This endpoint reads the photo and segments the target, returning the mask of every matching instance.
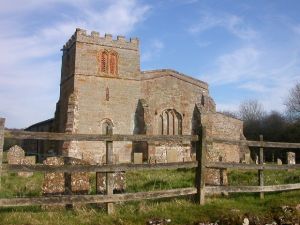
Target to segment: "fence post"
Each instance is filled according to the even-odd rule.
[[[264,145],[263,140],[263,135],[258,136],[260,137],[260,141],[259,158],[259,164],[262,165],[263,165],[264,161],[264,154],[263,143]],[[258,171],[259,179],[259,185],[262,189],[264,186],[264,173],[263,169],[262,169]],[[261,191],[260,194],[260,199],[264,199],[264,192]]]
[[[205,204],[205,171],[206,151],[206,129],[203,125],[202,130],[202,136],[199,135],[199,139],[196,143],[196,158],[198,162],[198,166],[196,169],[196,186],[197,190],[196,199],[196,203],[200,203],[198,204],[203,205]]]
[[[5,120],[4,118],[0,118],[0,190],[1,188],[1,183],[2,169],[3,153],[4,137]]]
[[[106,173],[106,194],[109,195],[113,195],[114,181],[113,173]],[[113,164],[113,142],[111,141],[106,141],[106,164]],[[112,203],[107,203],[107,213],[109,214],[113,214],[114,212],[114,204]]]

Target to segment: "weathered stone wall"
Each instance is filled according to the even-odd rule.
[[[103,125],[107,119],[113,123],[113,133],[118,134],[133,134],[134,128],[134,118],[140,92],[139,84],[138,81],[130,80],[84,76],[77,76],[76,84],[76,88],[78,95],[78,117],[76,122],[77,126],[76,132],[80,133],[103,134]],[[79,149],[83,149],[82,158],[87,159],[89,155],[93,155],[96,163],[101,163],[102,158],[105,153],[105,147],[104,143],[94,142],[78,142],[77,145]],[[131,161],[131,156],[132,142],[114,142],[114,154],[118,154],[120,162],[127,162]],[[109,88],[109,100],[106,100],[106,89]],[[82,157],[79,155],[73,155],[73,157]]]
[[[208,138],[221,138],[226,139],[239,140],[244,139],[243,132],[243,122],[240,120],[232,118],[220,113],[205,113],[201,115],[202,119],[202,123],[206,128],[206,134]],[[207,161],[212,162],[217,162],[221,161],[224,162],[239,162],[243,157],[240,152],[248,153],[249,149],[237,145],[220,143],[212,143],[207,146],[208,149],[207,154]],[[214,184],[219,184],[222,176],[223,176],[225,184],[227,182],[227,178],[226,174],[222,174],[222,171],[210,169],[207,173],[207,183]]]
[[[206,83],[194,79],[171,70],[158,70],[156,71],[142,72],[142,99],[144,99],[146,107],[145,113],[146,133],[150,135],[157,135],[162,134],[161,120],[161,116],[165,109],[174,109],[181,115],[182,121],[182,134],[187,135],[192,134],[192,123],[194,115],[193,113],[197,102],[201,103],[204,96],[209,96],[208,91],[208,87]],[[191,160],[191,145],[187,143],[178,145],[170,144],[162,145],[150,144],[148,145],[149,156],[157,162],[165,162],[167,158],[166,156],[168,151],[177,151],[178,161]],[[203,102],[204,107],[208,106]]]
[[[134,39],[130,41],[126,41],[122,36],[115,40],[109,35],[101,37],[95,32],[87,36],[83,30],[77,30],[74,37],[63,49],[73,48],[75,45],[75,70],[72,98],[73,100],[71,105],[68,98],[68,117],[65,122],[61,119],[62,122],[66,124],[66,129],[68,132],[94,134],[103,134],[103,124],[108,120],[112,122],[113,126],[113,133],[122,134],[132,134],[134,130],[134,117],[140,95],[140,84],[139,80],[140,74],[140,63],[138,41]],[[66,156],[84,159],[94,163],[103,163],[103,159],[105,154],[105,144],[100,142],[78,142],[74,141],[69,143],[64,143],[63,148]],[[113,75],[100,70],[100,57],[99,52],[105,51],[115,51],[118,55],[117,74]],[[127,162],[131,161],[132,142],[114,142],[114,154],[118,156],[118,162]],[[66,114],[66,110],[62,110],[62,114]],[[65,93],[64,96],[69,96]]]
[[[182,117],[182,134],[191,134],[191,124],[193,113],[194,108],[196,103],[201,101],[202,95],[208,95],[208,88],[206,83],[198,81],[194,83],[188,82],[183,76],[181,79],[174,76],[173,77],[174,72],[170,71],[150,71],[148,75],[147,71],[142,73],[142,99],[145,99],[148,106],[147,116],[145,114],[146,120],[147,134],[160,134],[159,123],[161,113],[166,109],[174,109],[180,113]]]

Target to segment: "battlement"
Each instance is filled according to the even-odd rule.
[[[81,29],[77,28],[75,32],[68,41],[63,47],[63,51],[68,49],[76,42],[80,42],[93,44],[106,46],[119,48],[135,50],[138,51],[139,49],[139,42],[138,38],[131,38],[128,40],[123,36],[119,36],[115,39],[112,38],[114,37],[110,34],[105,34],[102,38],[99,33],[100,32],[93,31],[89,34],[87,34],[86,30]]]

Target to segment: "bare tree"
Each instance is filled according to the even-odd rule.
[[[243,102],[242,102],[240,106],[239,107],[239,112],[238,112],[240,119],[244,120],[246,122],[262,120],[266,113],[263,107],[263,105],[256,100],[247,100]]]
[[[288,115],[289,115],[295,118],[299,118],[300,114],[300,83],[298,82],[290,91],[288,96],[284,103],[286,107]]]

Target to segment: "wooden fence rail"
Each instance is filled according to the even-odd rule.
[[[281,170],[296,169],[300,169],[300,164],[288,165],[279,165],[265,164],[259,165],[261,164],[251,164],[233,163],[215,162],[209,162],[205,164],[206,168],[219,169],[232,169],[251,170]]]
[[[43,197],[18,198],[4,198],[0,199],[0,206],[18,206],[41,205],[62,205],[78,203],[110,203],[126,201],[131,201],[149,199],[167,198],[174,197],[191,195],[195,195],[197,192],[197,188],[182,188],[178,189],[167,190],[146,192],[130,193],[121,194],[105,195],[67,195]]]
[[[2,171],[9,172],[67,172],[71,173],[76,172],[114,172],[129,171],[152,170],[171,169],[194,168],[198,166],[198,162],[173,162],[175,163],[170,163],[148,164],[114,164],[106,165],[108,164],[102,165],[63,165],[59,166],[59,165],[55,166],[47,165],[10,165],[6,164],[2,166]]]
[[[53,140],[70,141],[74,140],[79,141],[147,141],[168,142],[194,141],[196,141],[199,139],[197,135],[121,135],[117,134],[109,135],[87,134],[63,133],[41,132],[19,131],[6,129],[4,132],[4,137],[10,139],[22,139],[22,140],[26,139],[45,140]]]
[[[274,142],[262,141],[264,142],[259,141],[241,140],[237,140],[218,138],[208,138],[207,141],[209,143],[221,143],[226,144],[239,145],[251,147],[255,147],[272,148],[277,148],[296,149],[300,149],[300,143],[296,143],[278,142]]]
[[[24,198],[4,198],[0,199],[0,206],[53,205],[62,205],[78,203],[106,203],[108,213],[113,213],[114,209],[113,203],[123,201],[130,201],[146,199],[151,199],[175,197],[179,196],[194,195],[196,203],[201,204],[205,204],[205,195],[226,192],[231,193],[258,192],[263,199],[264,192],[283,191],[300,189],[300,184],[292,184],[264,186],[264,170],[276,170],[299,169],[300,165],[273,165],[263,164],[263,155],[265,148],[275,148],[300,149],[300,143],[269,142],[263,141],[263,136],[260,137],[260,141],[234,140],[207,137],[206,128],[202,126],[202,136],[192,135],[111,135],[79,134],[39,132],[18,131],[14,130],[4,129],[4,119],[0,118],[0,180],[2,172],[63,172],[67,174],[78,172],[93,172],[97,173],[101,172],[106,173],[106,195],[72,195],[48,196]],[[4,138],[23,139],[49,140],[70,141],[104,141],[106,144],[106,165],[64,165],[60,166],[42,165],[2,165],[3,144]],[[196,157],[197,161],[189,162],[164,163],[154,164],[113,164],[112,159],[113,141],[149,141],[157,143],[164,142],[196,142]],[[145,192],[118,194],[113,194],[113,178],[112,173],[120,171],[174,169],[179,169],[182,168],[195,168],[195,187]],[[249,164],[216,162],[206,162],[207,146],[213,143],[222,143],[260,148],[259,164]],[[206,169],[216,169],[220,170],[233,169],[258,170],[258,186],[205,186],[205,173]]]

